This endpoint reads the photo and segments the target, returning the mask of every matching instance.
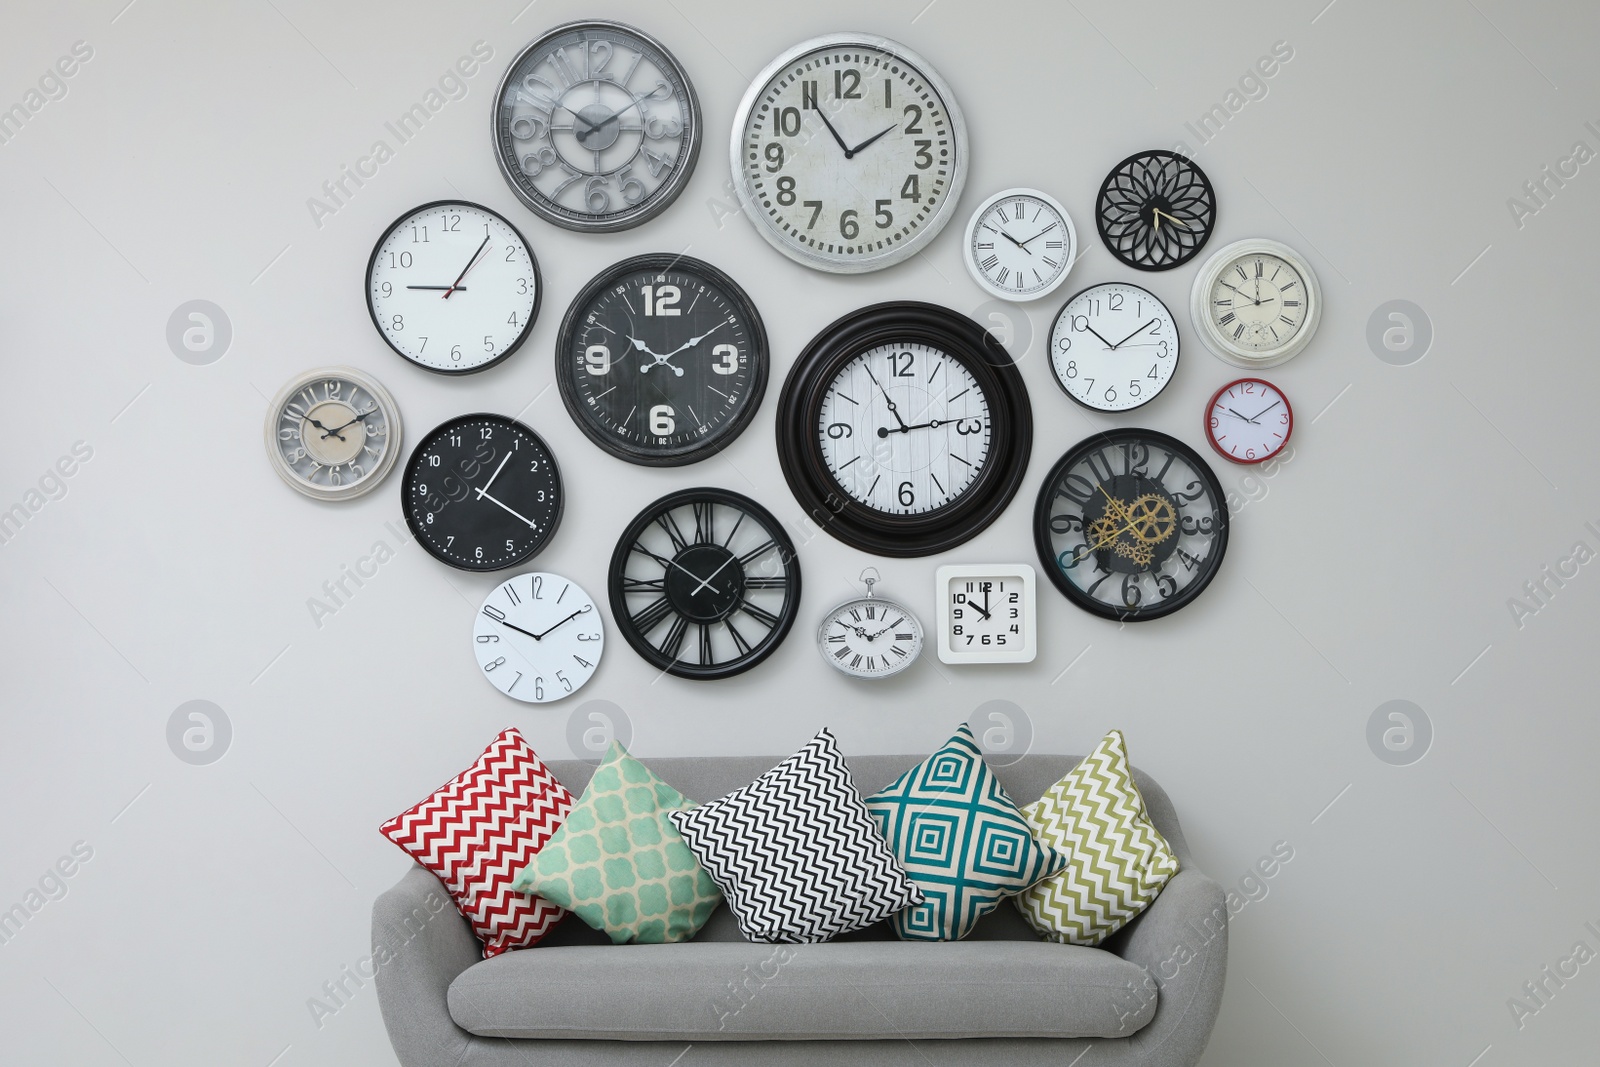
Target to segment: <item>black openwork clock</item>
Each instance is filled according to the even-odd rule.
[[[1219,569],[1228,541],[1229,517],[1224,495],[1214,474],[1199,454],[1175,438],[1154,431],[1130,428],[1113,430],[1087,438],[1069,450],[1045,477],[1035,509],[1034,532],[1040,560],[1052,583],[1076,605],[1096,615],[1120,621],[1141,621],[1161,617],[1189,604],[1205,589]]]
[[[779,459],[787,482],[810,519],[831,535],[858,549],[884,556],[911,557],[942,551],[965,542],[993,522],[1011,501],[1026,471],[1032,437],[1031,411],[1025,385],[1009,355],[989,331],[956,312],[928,303],[892,302],[868,307],[841,318],[818,335],[800,356],[783,387],[777,422]]]
[[[798,608],[801,586],[800,569],[793,544],[772,514],[751,499],[720,488],[693,488],[669,494],[646,507],[622,533],[609,567],[609,597],[613,615],[625,639],[644,659],[669,674],[692,679],[719,679],[749,670],[771,654],[789,632]]]
[[[1096,216],[1098,230],[1107,249],[1126,266],[1145,271],[1168,270],[1188,262],[1204,247],[1216,224],[1216,201],[1213,187],[1202,169],[1190,159],[1164,149],[1137,153],[1117,164],[1107,176],[1097,197]]]

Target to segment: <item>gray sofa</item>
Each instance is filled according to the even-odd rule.
[[[703,1065],[837,1065],[1046,1067],[1129,1065],[1177,1067],[1199,1061],[1220,1007],[1227,959],[1227,912],[1221,887],[1196,868],[1170,800],[1152,779],[1135,772],[1151,815],[1183,866],[1151,908],[1098,949],[1039,941],[1009,903],[983,920],[968,940],[944,944],[897,942],[883,924],[826,944],[785,946],[746,943],[723,905],[692,943],[618,947],[570,915],[539,946],[483,960],[479,943],[434,876],[416,866],[375,902],[372,933],[380,1006],[394,1050],[404,1067],[699,1067]],[[766,756],[645,760],[662,778],[696,801],[713,799],[747,783],[779,762]],[[1017,804],[1029,803],[1080,760],[1073,756],[1028,755],[996,772]],[[847,760],[863,795],[873,793],[918,762],[919,757],[867,756]],[[551,761],[550,770],[577,796],[587,783],[593,767],[580,761]]]

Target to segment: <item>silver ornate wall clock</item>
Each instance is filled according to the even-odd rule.
[[[861,579],[866,588],[865,595],[839,604],[828,613],[819,626],[816,637],[819,652],[827,663],[848,676],[861,679],[892,677],[912,665],[921,653],[924,639],[921,624],[911,611],[894,600],[875,594],[872,587],[879,582],[877,569],[869,567],[862,572]]]
[[[289,486],[306,495],[321,500],[348,500],[373,490],[393,466],[402,443],[401,419],[394,400],[383,386],[368,375],[349,367],[329,367],[309,371],[288,382],[269,406],[265,426],[266,449],[274,469]]]

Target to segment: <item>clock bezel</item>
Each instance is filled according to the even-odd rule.
[[[1227,245],[1213,253],[1196,275],[1191,290],[1190,309],[1192,326],[1205,346],[1216,356],[1229,364],[1251,371],[1265,370],[1283,364],[1302,352],[1309,344],[1318,328],[1322,311],[1322,297],[1319,280],[1307,261],[1294,249],[1280,242],[1265,238],[1246,238]],[[1211,291],[1219,278],[1238,261],[1257,254],[1273,255],[1288,262],[1300,275],[1306,291],[1308,306],[1302,324],[1288,342],[1273,349],[1251,350],[1238,345],[1214,324],[1209,314]]]
[[[935,573],[936,624],[938,631],[938,651],[940,662],[953,665],[974,664],[1009,664],[1033,662],[1037,657],[1037,590],[1036,573],[1030,564],[997,563],[993,564],[948,564],[940,566]],[[1004,579],[1018,577],[1023,583],[1025,632],[1023,648],[1013,650],[997,651],[994,646],[979,646],[983,651],[975,650],[969,651],[951,647],[949,584],[952,579],[971,578]]]
[[[898,601],[891,598],[873,594],[855,597],[840,603],[825,613],[816,630],[816,645],[823,660],[848,678],[866,681],[875,681],[897,676],[911,667],[921,657],[925,644],[925,632],[915,613]],[[864,673],[851,669],[826,649],[828,630],[841,614],[853,608],[868,606],[885,607],[902,612],[912,627],[915,637],[913,650],[908,656],[890,669],[873,673]]]
[[[970,217],[963,234],[962,258],[968,272],[975,283],[991,296],[1014,303],[1026,303],[1042,299],[1054,293],[1066,280],[1078,258],[1078,240],[1075,225],[1066,209],[1057,199],[1039,189],[1027,187],[1014,187],[997,192],[980,204]],[[978,264],[973,244],[977,228],[985,214],[997,203],[1012,198],[1027,198],[1041,201],[1062,219],[1067,237],[1063,270],[1043,288],[1035,292],[1021,293],[995,285],[982,272]]]
[[[404,443],[403,428],[398,407],[385,387],[365,372],[351,366],[339,365],[312,369],[298,375],[281,388],[268,407],[264,427],[265,444],[272,467],[291,488],[312,499],[335,502],[355,499],[372,491],[393,469]],[[384,413],[388,443],[376,466],[359,481],[346,486],[318,486],[299,477],[283,456],[277,434],[284,408],[303,388],[331,378],[347,379],[369,393]]]
[[[872,305],[847,314],[822,330],[805,348],[791,370],[780,393],[776,430],[780,465],[795,499],[818,526],[847,545],[876,555],[905,558],[932,554],[963,544],[994,522],[1012,501],[1027,471],[1033,436],[1032,413],[1026,386],[1012,358],[993,335],[973,321],[942,306],[912,301],[896,301]],[[895,516],[867,507],[848,495],[827,467],[817,432],[823,399],[836,376],[853,359],[876,346],[897,342],[925,343],[960,361],[985,393],[991,422],[990,451],[982,470],[955,502],[923,515]]]
[[[729,156],[732,184],[743,212],[766,242],[797,264],[834,274],[862,274],[884,269],[906,260],[926,247],[954,217],[968,175],[968,140],[965,119],[949,85],[923,56],[893,39],[876,34],[848,32],[821,35],[797,43],[765,65],[748,86],[733,117]],[[949,184],[943,205],[917,233],[881,253],[842,260],[790,243],[770,221],[749,185],[745,171],[744,145],[749,119],[771,81],[790,64],[811,53],[844,46],[857,47],[891,56],[915,70],[939,96],[951,126],[952,158]]]
[[[1076,292],[1065,301],[1053,320],[1049,334],[1049,362],[1052,377],[1067,397],[1086,409],[1102,414],[1123,414],[1141,409],[1164,393],[1174,380],[1181,357],[1181,337],[1176,318],[1163,300],[1143,286],[1131,282],[1112,281],[1094,283]],[[1131,407],[1117,408],[1104,408],[1090,403],[1077,396],[1068,388],[1057,367],[1054,343],[1057,329],[1073,303],[1083,296],[1099,289],[1113,286],[1136,289],[1148,296],[1164,311],[1173,333],[1172,370],[1155,392]]]
[[[663,467],[685,466],[711,457],[731,445],[751,424],[764,398],[770,370],[770,348],[764,322],[749,295],[726,272],[700,259],[673,253],[647,253],[622,260],[596,274],[571,302],[560,327],[555,356],[556,381],[569,416],[590,441],[614,457],[640,466]],[[589,421],[587,408],[576,387],[577,368],[570,357],[585,314],[595,299],[626,275],[650,269],[679,270],[698,276],[721,291],[745,319],[752,343],[750,388],[742,408],[720,429],[703,440],[669,450],[644,450],[617,440],[616,435]]]
[[[1294,418],[1292,406],[1286,392],[1275,384],[1260,378],[1247,376],[1230,381],[1219,388],[1209,399],[1203,412],[1203,426],[1207,440],[1221,457],[1236,464],[1247,466],[1258,465],[1278,456],[1287,448],[1293,432]],[[1266,455],[1253,459],[1236,457],[1223,449],[1217,440],[1211,424],[1211,415],[1219,399],[1235,386],[1252,383],[1267,387],[1279,396],[1289,417],[1288,428],[1277,448]]]

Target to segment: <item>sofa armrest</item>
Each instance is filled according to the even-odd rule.
[[[1195,868],[1184,868],[1170,881],[1148,910],[1104,946],[1146,971],[1144,989],[1129,991],[1133,1008],[1152,993],[1159,993],[1154,1018],[1129,1039],[1150,1067],[1198,1063],[1219,1011],[1226,975],[1229,916],[1222,887]]]
[[[377,991],[382,1015],[397,1058],[404,1067],[436,1067],[461,1063],[472,1036],[456,1026],[448,1011],[447,996],[449,986],[460,973],[483,957],[480,943],[438,879],[422,867],[416,865],[374,902],[372,939]]]

